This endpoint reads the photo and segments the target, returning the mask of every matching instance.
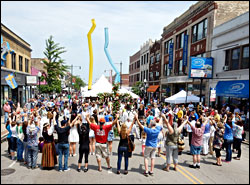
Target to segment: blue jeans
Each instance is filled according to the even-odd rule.
[[[5,112],[4,115],[5,115],[4,120],[4,124],[6,124],[6,121],[7,123],[9,113],[7,112]]]
[[[127,172],[128,168],[128,153],[129,155],[128,151],[128,147],[119,147],[118,150],[118,159],[117,166],[117,170],[120,171],[121,167],[121,163],[123,154],[124,152],[125,164],[125,169]]]
[[[66,144],[58,143],[59,159],[59,170],[62,170],[62,159],[62,155],[64,155],[64,168],[63,170],[67,170],[68,168],[68,164],[69,148],[69,144]]]
[[[23,142],[24,150],[24,161],[27,162],[28,162],[28,149],[27,142]]]
[[[34,167],[32,168],[36,167],[38,155],[38,146],[27,146],[28,148],[28,166],[30,167]]]
[[[19,139],[17,139],[17,160],[22,160],[23,159],[23,155],[24,147],[23,142]]]
[[[231,161],[232,157],[232,151],[231,146],[233,142],[233,140],[230,140],[224,139],[224,142],[226,150],[226,161]]]

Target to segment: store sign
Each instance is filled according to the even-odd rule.
[[[249,80],[236,80],[234,81],[219,81],[216,86],[216,92],[217,96],[237,97],[240,98],[249,98]]]
[[[208,58],[196,57],[191,57],[190,64],[191,62],[190,66],[189,77],[192,78],[202,78],[211,79],[213,76],[213,59],[212,57]]]
[[[216,92],[215,88],[211,88],[210,97],[210,101],[212,102],[216,101]]]
[[[37,84],[37,76],[26,76],[26,83],[29,84]]]
[[[174,44],[172,43],[170,43],[169,52],[169,63],[168,68],[171,69],[173,68],[173,50]]]
[[[187,66],[187,62],[188,56],[187,58],[188,54],[188,35],[184,35],[184,39],[183,54],[183,66]]]

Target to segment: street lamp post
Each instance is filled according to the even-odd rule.
[[[40,80],[42,75],[40,71],[39,71],[37,75],[38,75],[39,85],[39,97],[40,95]]]
[[[79,67],[80,71],[81,70],[81,66],[76,66],[72,65],[70,66],[66,66],[71,68],[71,89],[73,89],[72,81],[73,77],[73,67]],[[70,90],[69,93],[70,95]]]
[[[147,81],[148,80],[144,79],[144,98],[145,100],[145,95],[147,95],[146,90]]]

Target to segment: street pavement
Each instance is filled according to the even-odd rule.
[[[122,161],[121,175],[116,175],[117,165],[117,148],[120,140],[117,137],[113,143],[113,152],[111,159],[112,173],[108,173],[106,161],[102,158],[102,165],[103,171],[101,172],[97,171],[98,168],[95,156],[91,155],[89,157],[89,171],[86,173],[82,172],[77,172],[78,156],[69,158],[68,164],[71,170],[66,172],[58,172],[58,165],[56,165],[55,169],[49,171],[41,169],[41,153],[38,154],[38,168],[34,170],[30,170],[21,163],[12,161],[8,158],[7,151],[7,143],[5,140],[1,145],[1,183],[8,184],[20,183],[35,184],[39,183],[46,184],[74,184],[123,184],[153,184],[157,183],[162,184],[215,184],[219,183],[224,184],[236,184],[240,183],[249,184],[249,145],[242,144],[242,155],[241,160],[238,161],[233,159],[231,163],[223,163],[222,167],[211,165],[216,161],[215,157],[210,155],[206,156],[201,156],[201,169],[192,169],[187,166],[192,163],[192,156],[186,154],[189,149],[188,142],[188,138],[185,138],[186,147],[183,153],[179,158],[179,164],[177,172],[171,169],[169,173],[162,170],[165,162],[165,156],[157,157],[155,164],[154,176],[145,177],[143,174],[144,168],[144,161],[141,155],[141,145],[138,139],[135,141],[136,147],[132,157],[129,160],[129,173],[126,175],[123,174],[124,170],[124,158]],[[4,176],[3,171],[7,169],[14,169],[14,173]],[[225,150],[222,153],[222,159],[225,159]],[[165,147],[161,149],[165,152]],[[78,153],[78,145],[77,147],[77,155]],[[233,157],[236,156],[233,152]]]

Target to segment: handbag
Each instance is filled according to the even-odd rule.
[[[133,152],[135,148],[135,144],[134,143],[129,136],[128,138],[127,136],[128,142],[128,151],[129,153]]]
[[[179,152],[184,150],[185,146],[185,144],[184,140],[180,137],[179,136],[177,143]]]

